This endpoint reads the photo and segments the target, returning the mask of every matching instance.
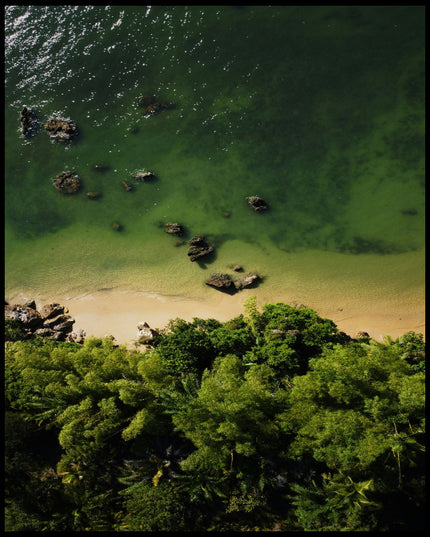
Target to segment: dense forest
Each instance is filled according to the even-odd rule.
[[[246,301],[243,314],[227,322],[194,318],[191,323],[177,318],[157,333],[151,345],[131,349],[108,338],[87,338],[83,343],[61,342],[39,338],[26,339],[17,321],[5,320],[5,529],[9,531],[405,531],[424,530],[424,472],[425,346],[422,334],[409,332],[399,338],[376,342],[365,334],[352,338],[339,330],[333,321],[319,317],[312,309],[276,303],[257,308],[255,296]]]

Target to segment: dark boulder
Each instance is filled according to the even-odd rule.
[[[33,136],[37,132],[38,128],[38,122],[36,114],[34,111],[24,106],[22,110],[20,119],[22,127],[22,133],[25,137],[29,138]]]
[[[69,194],[76,193],[80,188],[80,181],[78,175],[73,171],[65,171],[60,174],[53,180],[53,184],[58,191],[64,194]]]
[[[197,236],[192,237],[189,242],[190,246],[188,250],[187,254],[192,262],[204,256],[206,256],[214,251],[213,247],[207,243],[203,236],[199,235],[195,235]]]
[[[256,196],[251,196],[246,198],[249,204],[256,212],[260,212],[268,209],[268,205],[264,199],[260,197]]]
[[[211,275],[211,276],[205,283],[209,286],[222,290],[230,290],[234,289],[234,285],[232,279],[228,274],[220,273],[216,273]]]
[[[44,126],[44,127],[49,133],[51,138],[61,142],[71,141],[78,133],[77,127],[73,121],[59,118],[50,118]]]

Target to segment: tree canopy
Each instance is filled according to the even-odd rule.
[[[281,304],[264,304],[260,313],[254,297],[247,300],[243,314],[224,323],[212,319],[172,320],[165,329],[159,331],[150,348],[132,350],[107,338],[87,338],[83,344],[58,342],[40,338],[26,340],[17,324],[5,326],[6,529],[10,531],[237,531],[281,529],[287,531],[392,531],[424,527],[425,347],[423,335],[410,332],[380,344],[368,338],[352,339],[338,329],[333,321],[321,318],[312,309]]]

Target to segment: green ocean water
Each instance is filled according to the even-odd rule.
[[[119,286],[174,295],[207,296],[217,292],[203,284],[210,272],[228,272],[232,262],[265,276],[260,288],[275,292],[300,277],[303,285],[314,286],[321,259],[335,281],[342,260],[355,266],[354,281],[369,286],[369,278],[383,279],[386,293],[424,286],[422,264],[410,262],[424,247],[425,195],[424,118],[424,7],[410,6],[6,6],[5,11],[5,269],[6,296],[22,291],[72,293]],[[79,137],[66,145],[51,140],[42,125],[50,117],[70,118],[78,125]],[[188,261],[186,241],[194,234],[203,234],[215,245],[215,255],[199,264]],[[79,193],[66,196],[56,191],[51,182],[62,170],[75,170],[83,184]],[[20,132],[20,111],[24,105],[35,110],[42,126],[29,140]],[[144,117],[137,101],[144,94],[174,105],[152,117]],[[162,230],[165,222],[180,222],[187,230],[183,245]],[[246,196],[260,195],[269,203],[269,211],[257,215],[247,205]],[[131,173],[150,169],[158,179],[150,183],[136,183]],[[392,261],[399,268],[381,276],[381,269]],[[101,199],[88,200],[86,191],[101,191]],[[135,185],[129,193],[120,184],[124,179]],[[94,164],[110,167],[104,173],[93,169]],[[121,232],[112,229],[113,221],[122,224]]]

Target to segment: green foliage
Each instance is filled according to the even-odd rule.
[[[339,332],[333,321],[319,317],[314,310],[302,307],[297,308],[280,303],[274,304],[264,304],[262,314],[257,313],[255,300],[247,304],[250,314],[249,321],[253,328],[253,333],[258,335],[258,344],[245,355],[245,361],[252,363],[265,363],[271,367],[281,376],[292,377],[306,372],[308,368],[308,360],[312,357],[317,355],[325,348],[333,346],[333,344],[345,342],[345,335]]]
[[[416,373],[399,355],[399,351],[394,346],[350,344],[344,347],[338,346],[331,350],[326,350],[321,357],[310,361],[311,370],[306,375],[294,378],[294,385],[290,395],[289,419],[297,435],[290,452],[298,455],[309,450],[317,460],[325,462],[328,467],[347,472],[363,471],[382,456],[399,450],[398,441],[400,432],[405,436],[400,445],[408,452],[421,449],[416,433],[424,431],[424,378],[422,373]]]
[[[293,492],[291,496],[292,503],[296,506],[295,513],[299,525],[306,531],[374,531],[377,520],[373,512],[381,506],[376,502],[368,498],[374,487],[372,479],[361,482],[355,482],[348,476],[344,476],[341,472],[334,475],[323,473],[320,487],[313,480],[309,487],[296,484],[290,485]]]
[[[5,341],[11,341],[11,342],[23,340],[27,338],[27,335],[21,324],[18,320],[14,319],[5,319]]]
[[[153,348],[141,352],[114,345],[111,339],[90,338],[82,345],[37,339],[17,340],[19,333],[5,342],[6,457],[5,461],[6,528],[11,531],[237,531],[274,529],[316,531],[361,531],[421,528],[424,502],[424,337],[412,332],[380,344],[368,339],[350,340],[331,320],[320,318],[313,310],[280,304],[265,304],[259,313],[254,296],[245,302],[245,313],[225,323],[212,319],[174,320],[155,339]]]
[[[211,319],[206,321],[196,318],[191,322],[187,322],[181,319],[171,320],[165,331],[163,331],[153,343],[167,371],[172,374],[180,374],[190,372],[201,372],[207,367],[209,367],[216,354],[216,350],[211,341],[208,335],[214,328],[218,328],[222,324],[217,321]]]
[[[181,488],[174,482],[160,483],[156,488],[150,483],[143,483],[127,494],[125,505],[126,513],[117,528],[121,531],[180,531],[186,529],[191,521],[187,521],[187,508]]]

